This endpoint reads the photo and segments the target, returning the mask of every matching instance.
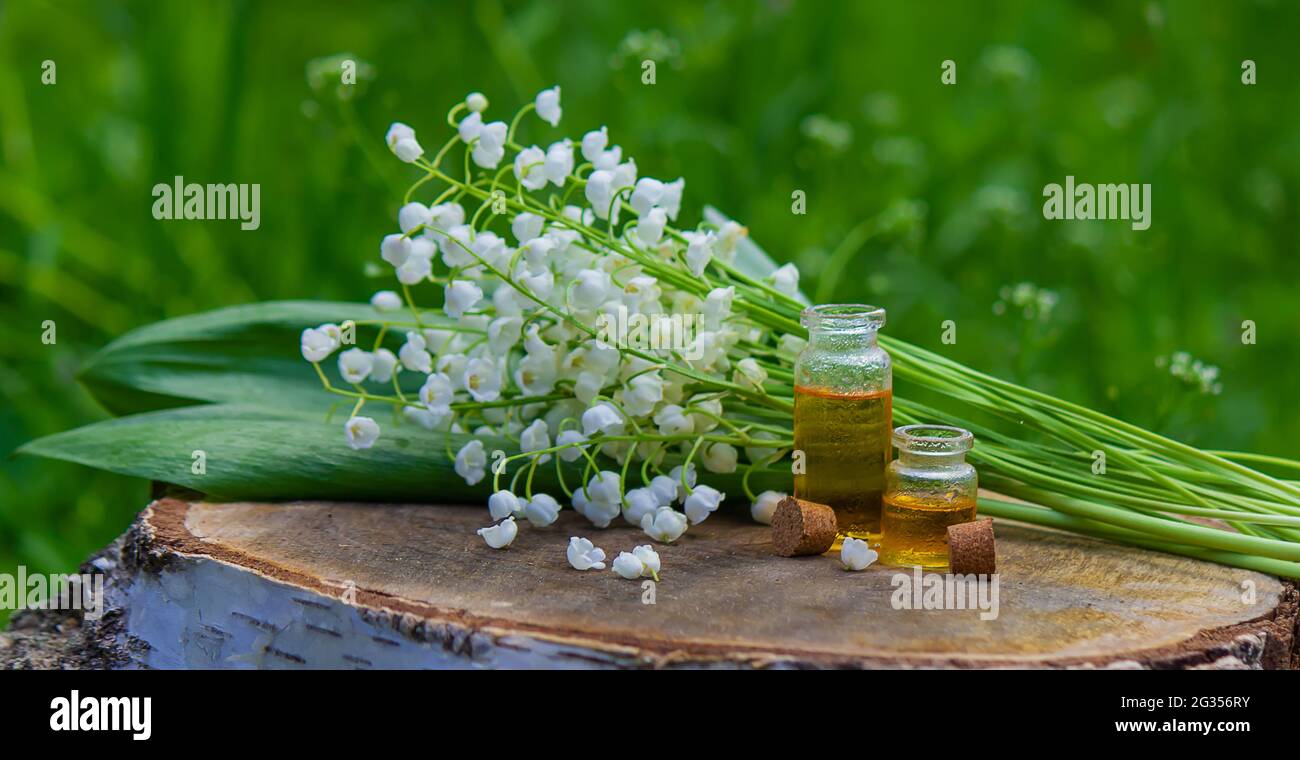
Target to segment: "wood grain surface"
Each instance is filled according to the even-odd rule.
[[[649,540],[640,530],[621,523],[601,532],[569,510],[550,528],[522,526],[509,550],[492,551],[473,531],[489,523],[486,507],[328,503],[204,503],[162,498],[143,513],[123,554],[136,580],[152,575],[166,594],[125,601],[127,622],[169,599],[187,611],[172,623],[137,626],[132,636],[179,639],[183,645],[151,665],[183,666],[199,655],[216,665],[248,663],[218,638],[200,651],[185,649],[200,619],[229,638],[238,625],[279,632],[297,651],[263,642],[253,665],[265,665],[265,649],[283,654],[279,664],[326,667],[354,661],[395,666],[553,666],[1028,667],[1295,667],[1296,591],[1294,585],[1260,574],[998,520],[999,587],[996,618],[983,620],[980,610],[896,609],[897,568],[873,567],[857,574],[843,570],[833,555],[787,559],[774,555],[768,527],[718,513],[671,545],[655,545],[664,563],[652,604],[644,603],[645,587],[610,572],[572,570],[564,552],[570,535],[588,536],[611,558]],[[352,654],[343,643],[317,655],[310,638],[291,635],[311,621],[263,599],[256,614],[238,608],[260,586],[290,591],[299,608],[310,598],[333,614],[330,640],[357,634],[338,613],[353,608],[366,624],[391,631],[396,641],[425,647],[393,661]],[[237,595],[211,593],[211,584],[247,586]],[[214,563],[223,575],[197,575]]]

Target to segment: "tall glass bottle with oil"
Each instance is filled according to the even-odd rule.
[[[878,543],[885,472],[891,453],[892,415],[892,367],[890,357],[877,343],[877,333],[885,322],[885,309],[859,304],[817,305],[804,310],[800,320],[809,332],[809,341],[795,362],[794,441],[796,454],[794,488],[796,497],[828,505],[835,510],[841,538],[849,536]]]

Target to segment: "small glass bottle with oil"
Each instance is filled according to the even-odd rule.
[[[794,449],[802,454],[802,467],[795,468],[794,487],[796,497],[831,506],[835,512],[839,531],[838,546],[846,535],[876,543],[879,537],[885,470],[891,454],[892,408],[892,364],[889,356],[877,343],[877,333],[885,322],[885,309],[855,303],[812,306],[802,311],[801,322],[809,330],[809,341],[796,360],[794,372]]]
[[[973,447],[974,437],[969,431],[956,427],[937,425],[908,425],[896,429],[892,437],[900,455],[887,468],[882,520],[880,559],[882,564],[939,568],[948,567],[947,527],[951,525],[975,520],[978,489],[977,471],[965,461],[966,453]]]

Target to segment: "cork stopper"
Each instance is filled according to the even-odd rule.
[[[787,497],[777,504],[772,519],[773,542],[779,555],[788,557],[821,554],[827,551],[833,543],[837,534],[837,525],[834,511],[829,506],[792,497]]]
[[[948,526],[949,562],[950,572],[954,574],[992,574],[996,572],[996,554],[992,518],[983,519]]]

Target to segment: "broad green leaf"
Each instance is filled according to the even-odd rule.
[[[129,332],[97,353],[83,369],[79,378],[98,401],[113,414],[121,415],[204,402],[223,402],[280,409],[298,409],[322,414],[340,398],[324,391],[313,369],[299,355],[299,336],[303,328],[350,319],[360,322],[381,318],[370,305],[341,302],[284,301],[244,305],[164,321]],[[358,328],[358,345],[369,347],[376,331],[363,325]],[[429,311],[420,317],[427,326],[443,323],[447,318]],[[322,365],[337,378],[333,359]],[[404,312],[388,319],[411,318]]]
[[[397,425],[388,414],[376,417],[384,432],[373,448],[356,452],[345,443],[342,425],[344,413],[328,424],[317,414],[233,404],[212,404],[145,413],[103,422],[42,438],[19,448],[19,453],[50,457],[128,475],[180,485],[222,500],[268,500],[313,499],[450,503],[484,503],[491,490],[491,474],[472,488],[453,470],[454,454],[473,437],[481,439],[489,456],[494,449],[516,454],[518,444],[486,437],[431,432],[410,423]],[[554,461],[537,469],[532,487],[567,501],[557,483]],[[740,473],[708,476],[708,482],[726,492],[737,505],[745,500]],[[755,491],[788,488],[788,479],[756,473],[750,485]],[[578,485],[583,471],[575,465],[566,467],[565,480],[571,490]],[[202,451],[206,473],[195,473],[195,452]],[[511,467],[501,481],[506,487],[518,467]],[[629,473],[630,487],[640,485],[639,476]]]

